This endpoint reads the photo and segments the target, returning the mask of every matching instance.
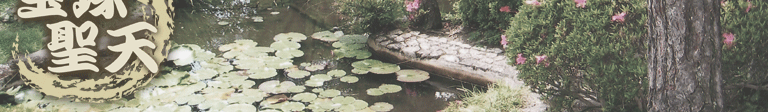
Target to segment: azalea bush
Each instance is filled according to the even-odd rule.
[[[726,109],[738,111],[768,111],[768,102],[764,102],[768,99],[768,75],[768,50],[768,29],[768,24],[766,24],[768,13],[768,2],[756,0],[755,1],[741,0],[728,0],[722,2],[721,16],[722,37],[723,41],[722,56],[722,72],[726,87],[726,103]]]
[[[509,22],[512,17],[514,17],[517,12],[518,8],[523,2],[519,0],[460,0],[454,4],[454,9],[461,20],[462,24],[465,28],[470,29],[469,39],[475,41],[481,41],[488,45],[499,45],[500,37],[504,30],[509,26]]]
[[[534,92],[542,93],[552,102],[551,109],[555,111],[573,111],[590,110],[613,111],[644,111],[645,94],[647,90],[647,64],[644,57],[646,49],[643,39],[646,35],[647,2],[639,0],[528,0],[519,8],[519,12],[511,21],[510,26],[505,33],[507,48],[506,56],[510,57],[510,64],[516,65],[519,72],[519,78],[532,88]]]
[[[406,14],[406,6],[403,0],[339,0],[338,3],[339,13],[344,14],[343,20],[346,22],[344,27],[347,32],[355,33],[360,34],[368,32],[381,32],[390,30],[402,27],[406,25],[404,18]]]

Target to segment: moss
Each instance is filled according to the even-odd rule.
[[[463,100],[450,103],[451,104],[442,111],[449,112],[464,112],[468,110],[474,111],[487,112],[511,112],[520,111],[526,104],[528,101],[524,100],[529,96],[527,92],[529,89],[526,87],[511,87],[507,85],[502,85],[505,84],[500,82],[490,85],[487,91],[474,90],[468,93]]]

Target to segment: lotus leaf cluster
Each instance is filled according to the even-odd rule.
[[[425,71],[416,69],[409,69],[407,70],[401,70],[397,72],[396,71],[397,76],[397,80],[403,82],[419,82],[424,81],[430,78],[429,73]]]
[[[395,93],[400,91],[403,89],[400,86],[392,84],[383,84],[377,88],[371,88],[366,90],[367,94],[373,96],[379,96],[388,93]]]
[[[333,52],[336,55],[340,57],[349,58],[364,59],[368,58],[372,55],[366,48],[366,41],[368,37],[367,36],[359,35],[343,35],[339,41],[333,43],[332,46],[338,49],[333,50]]]
[[[400,67],[396,64],[387,63],[372,59],[367,59],[355,62],[354,61],[351,65],[355,68],[350,72],[357,74],[366,74],[370,72],[372,73],[379,74],[389,74],[394,73],[398,71],[400,71]]]

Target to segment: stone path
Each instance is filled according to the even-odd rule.
[[[380,35],[372,38],[378,45],[386,48],[391,51],[395,51],[401,53],[409,58],[416,59],[448,68],[459,70],[463,72],[468,72],[490,80],[502,80],[512,87],[520,87],[525,85],[521,80],[517,79],[517,72],[515,67],[508,64],[507,57],[503,54],[504,50],[497,48],[492,48],[474,47],[457,39],[450,39],[447,37],[431,36],[427,34],[423,34],[417,31],[408,31],[394,30],[385,35]],[[523,111],[545,111],[547,105],[538,99],[541,96],[532,92],[527,101],[534,101]]]

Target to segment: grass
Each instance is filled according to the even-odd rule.
[[[19,46],[18,50],[22,52],[19,53],[29,53],[34,52],[42,48],[42,41],[41,39],[44,35],[43,25],[41,23],[31,22],[22,22],[17,20],[13,22],[8,23],[4,23],[0,22],[0,63],[5,63],[11,56],[11,51],[15,50],[12,43],[19,43]],[[2,0],[0,3],[0,9],[4,10],[9,7],[13,7],[18,0]],[[18,42],[16,40],[17,34],[19,38]]]
[[[505,84],[500,82],[489,86],[487,91],[474,90],[468,93],[462,100],[450,103],[451,104],[442,111],[447,112],[508,112],[512,112],[519,111],[526,105],[527,101],[524,100],[528,95],[526,91],[528,91],[527,87],[511,87],[507,85],[502,85]]]

